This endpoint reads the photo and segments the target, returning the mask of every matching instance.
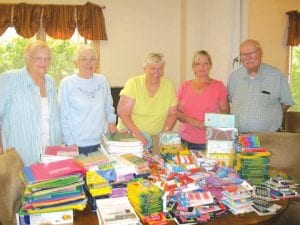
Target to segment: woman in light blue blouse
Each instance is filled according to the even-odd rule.
[[[42,41],[36,41],[29,44],[24,51],[25,67],[21,69],[9,71],[0,76],[0,124],[2,136],[3,147],[4,151],[10,147],[14,147],[20,155],[25,165],[29,165],[40,160],[40,156],[42,149],[45,145],[57,145],[62,144],[60,123],[59,114],[59,106],[57,100],[56,90],[54,81],[50,76],[46,74],[51,61],[51,53],[50,49],[46,43]]]
[[[99,150],[100,134],[108,132],[113,133],[117,131],[115,123],[116,123],[116,116],[113,105],[109,82],[104,75],[94,73],[97,67],[98,61],[97,53],[95,49],[89,45],[85,45],[80,47],[75,59],[75,63],[78,69],[78,73],[69,76],[63,79],[60,85],[59,92],[59,100],[61,108],[61,121],[63,140],[66,145],[77,145],[80,153],[86,154]]]

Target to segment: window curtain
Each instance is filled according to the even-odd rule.
[[[44,6],[43,17],[42,22],[43,20],[43,26],[47,34],[53,38],[58,39],[66,40],[71,38],[74,32],[76,27],[75,14],[75,6],[57,5],[46,5],[48,6]]]
[[[107,40],[104,16],[103,17],[102,7],[99,6],[88,2],[84,5],[45,5],[21,3],[17,4],[0,4],[0,35],[4,33],[10,24],[15,27],[17,33],[25,38],[30,38],[37,33],[41,26],[45,29],[46,33],[53,38],[65,40],[71,38],[77,26],[79,33],[85,38],[89,40]]]
[[[2,35],[4,33],[11,23],[11,14],[13,6],[12,4],[0,4],[0,13],[1,11],[0,18],[0,35]]]
[[[90,3],[86,3],[85,5],[76,7],[77,11],[77,24],[80,35],[87,39],[92,40],[107,40],[107,36],[105,26],[104,18],[102,10],[100,7],[96,7],[94,4]],[[95,21],[99,21],[96,24]]]
[[[290,46],[296,46],[300,44],[300,15],[298,11],[290,11],[286,13],[289,17],[288,22],[289,20],[288,30],[287,45]]]
[[[34,36],[38,31],[40,26],[40,22],[42,10],[42,7],[38,5],[34,5],[30,4],[21,3],[19,4],[14,5],[13,14],[13,24],[17,33],[21,36],[25,38],[30,38]]]

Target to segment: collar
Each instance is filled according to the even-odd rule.
[[[36,87],[36,85],[32,79],[26,67],[25,66],[22,70],[24,71],[21,73],[23,80],[24,84],[31,88],[34,87]],[[46,90],[47,92],[50,88],[47,75],[45,73],[44,77],[45,75],[45,82]]]
[[[253,79],[250,78],[247,68],[243,66],[242,69],[243,67],[242,71],[242,75],[243,79],[248,79],[252,80],[261,79],[259,80],[264,79],[263,66],[264,68],[263,64],[264,63],[262,63],[259,68],[256,75]]]

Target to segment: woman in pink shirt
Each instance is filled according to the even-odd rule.
[[[206,51],[202,50],[194,54],[192,67],[195,75],[195,79],[186,81],[181,85],[177,93],[178,101],[178,118],[181,123],[179,129],[183,142],[187,144],[189,149],[198,150],[205,150],[206,146],[206,132],[204,124],[204,117],[205,113],[229,113],[230,109],[227,97],[227,91],[224,85],[221,81],[215,80],[209,77],[209,73],[212,67],[212,63],[210,55]]]

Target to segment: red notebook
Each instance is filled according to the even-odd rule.
[[[44,150],[43,151],[43,155],[48,156],[75,156],[79,155],[79,152],[78,147],[74,146],[46,146]]]
[[[65,159],[67,160],[54,161],[56,162],[42,163],[32,164],[30,167],[33,176],[36,182],[49,179],[54,178],[65,176],[73,174],[85,174],[86,171],[84,167],[79,164],[73,159]]]

